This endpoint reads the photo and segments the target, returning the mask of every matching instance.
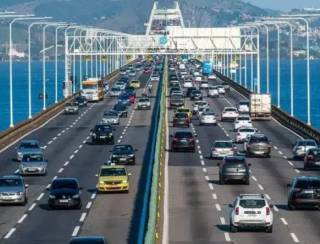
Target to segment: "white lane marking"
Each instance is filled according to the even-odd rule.
[[[48,145],[52,144],[53,141],[51,139],[48,143]]]
[[[17,171],[16,169],[14,173],[17,174],[19,173],[19,169],[17,169]]]
[[[217,200],[217,196],[214,192],[212,195],[212,198],[215,200]]]
[[[95,199],[96,197],[96,193],[93,193],[90,198],[91,199]]]
[[[86,208],[86,209],[90,209],[92,205],[92,201],[91,201],[87,203]]]
[[[295,233],[290,233],[291,238],[292,238],[295,243],[299,243],[300,242]]]
[[[201,148],[198,144],[197,148],[200,149]]]
[[[64,164],[64,166],[66,166],[71,162],[68,161],[67,160]]]
[[[273,146],[275,150],[278,150],[278,147],[277,146]]]
[[[216,203],[218,204],[215,204],[215,206],[217,210],[217,211],[221,211],[221,207],[220,204]]]
[[[206,181],[209,181],[210,180],[209,176],[205,176]]]
[[[58,176],[54,176],[53,179],[54,180],[58,178]]]
[[[257,182],[257,178],[256,177],[252,175],[252,179]]]
[[[198,138],[196,141],[197,145],[199,142]]]
[[[231,240],[230,236],[228,232],[224,232],[224,234],[226,242],[231,242]]]
[[[60,137],[62,135],[61,132],[60,133],[59,132],[57,136]]]
[[[295,168],[295,172],[299,174],[300,174],[300,170],[296,169]]]
[[[202,158],[201,161],[200,161],[202,166],[206,165],[205,164],[204,160]]]
[[[226,222],[224,217],[220,217],[220,221],[223,226],[224,224],[225,226]]]
[[[74,156],[73,153],[69,158],[71,161],[74,157]]]
[[[212,183],[207,184],[209,185],[210,190],[213,190],[214,188]]]
[[[121,142],[120,138],[117,142],[119,144]]]
[[[86,139],[87,140],[91,137],[89,136],[87,136]]]
[[[198,152],[201,156],[202,152],[200,149]]]
[[[282,151],[278,151],[279,154],[282,155],[283,155]]]
[[[43,193],[42,193],[38,196],[37,201],[40,201],[45,194]]]
[[[279,210],[275,204],[273,207],[274,211],[279,212]]]
[[[55,137],[52,139],[53,141],[57,139],[57,137]]]
[[[65,168],[60,168],[58,172],[58,173],[62,173],[64,169]]]
[[[4,236],[4,239],[9,239],[16,230],[16,228],[11,228],[9,232]]]
[[[83,144],[85,144],[87,140],[83,140]]]
[[[259,189],[263,191],[264,189],[262,185],[260,184],[258,184]]]
[[[119,138],[122,139],[123,139],[123,138],[122,134]]]
[[[32,211],[36,206],[36,203],[34,203],[29,207],[28,211]]]
[[[84,222],[85,219],[87,215],[87,213],[83,212],[85,213],[82,213],[80,218],[79,221],[80,222]]]
[[[230,137],[228,133],[225,134],[227,135],[225,136]]]
[[[269,200],[271,200],[271,197],[267,194],[265,194],[265,197]]]
[[[18,221],[19,224],[21,224],[28,215],[26,214],[24,214]]]
[[[73,237],[77,236],[78,233],[80,229],[80,226],[76,226],[73,231],[72,235]]]
[[[49,189],[51,186],[51,184],[48,184],[46,187],[46,189]]]
[[[283,157],[284,159],[288,159],[288,158],[285,154]]]
[[[206,173],[207,171],[207,169],[206,168],[202,168],[203,172]]]
[[[47,148],[46,144],[44,147],[43,145],[43,149],[46,149]]]
[[[83,146],[81,143],[78,148],[81,149]]]
[[[290,161],[288,161],[288,164],[292,166],[294,166],[292,162]]]
[[[77,148],[74,152],[74,154],[77,154],[79,151]]]
[[[288,226],[288,223],[285,218],[280,218],[280,219],[284,225]]]

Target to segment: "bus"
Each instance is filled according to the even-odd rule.
[[[89,101],[100,101],[104,99],[105,93],[104,84],[102,80],[98,78],[88,78],[88,79],[82,82],[82,88],[81,95],[82,95]]]
[[[208,76],[212,74],[213,72],[213,65],[211,61],[204,61],[202,67],[202,71],[203,75]]]

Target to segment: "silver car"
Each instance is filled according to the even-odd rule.
[[[301,139],[297,140],[292,150],[294,159],[295,158],[303,158],[306,154],[308,150],[313,149],[317,149],[318,147],[318,146],[315,140],[311,139],[304,139],[300,140]]]
[[[33,154],[31,153],[38,154],[43,153],[43,149],[41,148],[38,140],[22,140],[19,145],[16,152],[17,154],[17,160],[20,161],[21,161],[24,155],[27,154]]]
[[[105,112],[102,118],[102,123],[107,124],[115,125],[119,125],[120,121],[120,119],[119,114],[115,111],[107,111],[109,112]]]
[[[226,156],[233,156],[235,155],[237,151],[237,147],[234,145],[232,141],[228,140],[218,140],[214,141],[213,145],[211,148],[211,158],[223,158]]]
[[[76,102],[69,102],[71,103],[67,103],[65,106],[65,109],[64,110],[65,114],[78,114],[79,112],[79,104]]]
[[[112,97],[117,97],[121,94],[121,90],[120,87],[112,87],[109,91],[109,95]]]
[[[137,104],[137,109],[140,110],[145,110],[143,109],[149,110],[151,107],[151,103],[149,99],[150,98],[145,97],[141,98],[140,98]]]
[[[43,153],[33,153],[31,154],[25,154],[22,159],[20,164],[19,171],[21,175],[46,175],[47,171],[47,160],[44,159]]]
[[[27,184],[26,186],[22,177],[17,175],[7,175],[9,176],[4,176],[0,177],[0,203],[3,204],[20,204],[25,205],[27,202],[27,193],[26,189],[28,186]]]

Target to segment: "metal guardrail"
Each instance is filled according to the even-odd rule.
[[[308,125],[304,122],[290,115],[277,107],[273,105],[272,106],[272,117],[286,127],[292,130],[301,136],[305,138],[310,138],[316,140],[319,144],[320,140],[320,131]],[[237,91],[246,97],[249,98],[251,91],[240,85],[234,81],[218,72],[214,72],[222,81],[226,82]]]

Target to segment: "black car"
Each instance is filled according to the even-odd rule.
[[[248,168],[252,165],[247,163],[245,157],[241,156],[225,156],[222,163],[218,163],[219,169],[219,182],[220,184],[224,184],[229,181],[240,181],[248,185],[250,184],[250,168]]]
[[[134,165],[135,163],[135,152],[138,151],[131,146],[132,145],[126,145],[123,144],[119,145],[115,145],[111,151],[111,158],[110,162],[113,164],[129,164]]]
[[[197,90],[197,88],[195,87],[190,87],[187,89],[186,96],[187,97],[191,97],[191,94],[192,92]]]
[[[190,97],[191,100],[202,100],[203,96],[202,98],[202,92],[199,90],[195,90],[191,92]]]
[[[288,208],[289,210],[293,210],[297,208],[313,208],[320,209],[320,177],[318,176],[296,176],[292,181],[292,183],[288,184],[289,189],[288,198]]]
[[[78,104],[79,107],[86,107],[87,105],[87,99],[83,96],[77,96],[75,99],[75,100]]]
[[[119,116],[122,117],[127,117],[128,115],[127,106],[121,102],[119,102],[115,104],[112,110],[118,112]]]
[[[97,124],[99,125],[95,125],[95,127],[90,131],[92,143],[94,144],[97,143],[105,143],[114,144],[114,140],[113,129],[111,125],[105,124]]]
[[[180,151],[178,150],[184,151],[188,151],[195,152],[195,137],[191,131],[187,131],[183,130],[184,131],[176,131],[174,135],[169,137],[173,137],[171,145],[172,151]]]
[[[307,169],[320,168],[320,149],[318,148],[310,148],[306,153],[304,160],[304,169],[307,170]]]
[[[108,243],[103,236],[80,236],[78,237],[74,237],[70,240],[69,244],[108,244]]]
[[[81,209],[82,204],[80,195],[81,193],[79,185],[78,180],[74,178],[58,178],[54,180],[53,180],[48,191],[49,191],[49,195],[48,204],[50,208],[74,208]]]

